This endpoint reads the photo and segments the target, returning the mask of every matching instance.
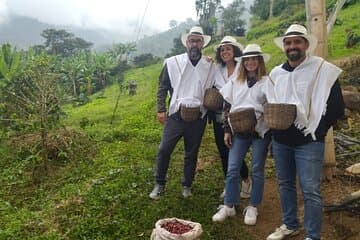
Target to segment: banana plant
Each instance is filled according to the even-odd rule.
[[[4,44],[1,46],[0,53],[0,86],[1,88],[5,86],[8,82],[10,82],[13,78],[18,72],[20,68],[20,53],[14,48],[12,48],[10,44]]]

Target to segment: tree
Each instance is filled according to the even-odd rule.
[[[221,0],[196,0],[195,3],[196,8],[197,16],[199,16],[199,23],[200,25],[203,29],[206,35],[207,34],[212,35],[214,31],[214,26],[212,26],[210,22],[211,18],[215,16],[215,12],[217,8],[221,4]]]
[[[45,44],[44,42],[45,50],[49,53],[55,55],[60,55],[65,57],[73,55],[77,52],[84,50],[88,50],[93,44],[84,40],[84,39],[77,37],[73,34],[66,31],[67,30],[45,29],[40,35],[45,38]]]
[[[253,5],[252,5],[250,9],[251,13],[252,14],[258,17],[263,20],[267,20],[269,17],[281,15],[285,10],[288,15],[291,15],[293,11],[291,7],[295,5],[302,4],[304,4],[304,0],[255,0]]]
[[[159,59],[158,57],[154,57],[151,53],[146,53],[148,54],[142,54],[134,57],[133,61],[136,67],[144,67],[149,65],[154,64],[159,61]]]
[[[178,38],[174,38],[173,41],[173,47],[170,52],[171,53],[166,54],[165,58],[166,57],[168,57],[176,55],[182,53],[186,50],[181,41],[181,39],[179,36]]]
[[[246,9],[245,4],[243,0],[235,0],[234,2],[230,4],[227,8],[225,8],[223,12],[222,17],[224,24],[224,31],[225,35],[232,35],[243,36],[245,32],[245,25],[246,25],[245,21],[241,18]]]
[[[270,0],[255,0],[253,4],[250,9],[251,14],[252,14],[258,17],[263,20],[267,20],[269,16],[270,4]]]
[[[17,74],[20,67],[20,53],[14,48],[12,48],[10,44],[4,44],[1,46],[0,53],[0,86],[4,86],[7,83],[11,81],[16,74]]]
[[[172,28],[174,28],[178,26],[178,22],[175,20],[171,20],[169,23],[169,27]]]
[[[112,48],[107,51],[107,53],[115,59],[120,62],[126,60],[129,56],[130,54],[136,51],[136,44],[134,43],[125,44],[121,43],[115,43],[117,44],[113,44]]]

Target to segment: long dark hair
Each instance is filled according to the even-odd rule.
[[[222,64],[220,65],[225,66],[226,64],[222,59],[220,54],[221,50],[221,47],[218,47],[216,53],[215,59],[217,63]],[[232,46],[233,49],[234,59],[236,57],[240,57],[242,56],[242,52],[240,48],[235,46],[231,44],[228,44]],[[234,63],[236,61],[233,59]]]

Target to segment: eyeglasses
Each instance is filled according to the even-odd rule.
[[[203,43],[203,39],[197,38],[198,39],[191,38],[187,40],[189,41],[188,42],[191,44],[198,44]]]

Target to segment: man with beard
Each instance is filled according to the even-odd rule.
[[[316,37],[307,33],[307,29],[303,25],[293,24],[287,30],[283,36],[274,39],[275,44],[284,51],[288,60],[283,64],[275,67],[269,74],[271,81],[268,81],[265,91],[269,103],[287,103],[296,105],[296,117],[294,122],[287,130],[273,130],[273,151],[278,181],[282,214],[282,225],[266,238],[269,240],[279,240],[299,233],[299,221],[297,215],[298,208],[297,201],[296,176],[298,176],[304,204],[304,218],[305,240],[311,240],[320,239],[323,206],[320,187],[324,153],[324,139],[329,128],[340,118],[344,115],[344,104],[338,77],[343,70],[319,57],[308,55],[316,48],[317,42]]]
[[[157,116],[160,123],[164,125],[163,133],[156,160],[155,179],[155,185],[152,191],[148,196],[152,199],[158,199],[165,189],[166,177],[167,172],[171,155],[178,141],[183,137],[184,141],[184,162],[183,175],[181,183],[183,188],[182,193],[183,197],[187,198],[191,196],[191,187],[195,174],[198,152],[206,123],[206,110],[203,106],[203,101],[205,89],[213,85],[214,73],[213,63],[201,55],[202,48],[206,46],[210,41],[211,37],[203,34],[202,28],[198,26],[193,26],[188,33],[182,34],[181,41],[186,48],[187,52],[166,59],[161,73],[159,79],[157,98]],[[195,114],[187,115],[181,113],[187,109],[191,109]],[[170,102],[167,114],[165,104],[168,93]],[[189,119],[185,116],[196,116],[192,119]]]

